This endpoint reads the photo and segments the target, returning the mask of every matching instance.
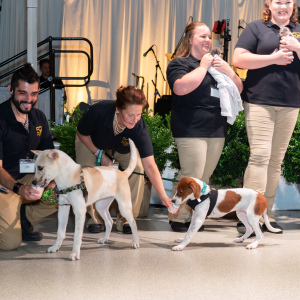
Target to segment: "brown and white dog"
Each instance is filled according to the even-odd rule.
[[[88,193],[85,198],[81,189],[73,190],[65,194],[59,196],[58,224],[57,239],[54,245],[48,248],[47,252],[51,253],[58,251],[65,237],[66,228],[71,204],[75,217],[75,228],[73,249],[69,259],[73,260],[80,259],[80,250],[86,214],[86,206],[94,204],[97,210],[105,222],[106,231],[104,238],[99,239],[98,243],[102,244],[107,242],[112,228],[113,222],[109,212],[109,207],[113,200],[117,200],[120,212],[128,222],[131,228],[133,237],[132,246],[135,249],[139,247],[139,241],[136,223],[133,216],[132,209],[131,194],[128,179],[136,166],[137,158],[137,152],[133,141],[129,139],[131,155],[129,164],[127,169],[123,172],[115,168],[107,167],[90,167],[82,168],[86,189]],[[81,180],[81,166],[73,161],[68,155],[61,151],[57,150],[45,150],[40,153],[37,158],[35,164],[35,175],[32,184],[39,187],[45,187],[53,180],[55,180],[58,190],[69,190],[73,187],[80,184]]]
[[[267,199],[261,194],[251,189],[244,188],[211,190],[210,187],[200,180],[192,177],[184,177],[179,181],[176,192],[172,200],[174,207],[178,209],[181,204],[187,201],[187,202],[194,210],[188,231],[184,239],[177,239],[175,242],[181,243],[171,249],[174,251],[180,251],[188,245],[192,238],[202,225],[209,211],[209,217],[214,218],[218,218],[223,216],[230,212],[235,211],[239,219],[246,226],[246,233],[242,236],[235,239],[235,242],[241,243],[250,236],[254,229],[256,240],[252,243],[247,245],[246,249],[255,249],[258,245],[263,236],[259,224],[260,217],[263,216],[267,228],[272,232],[279,232],[280,229],[273,228],[270,224],[267,213]],[[213,208],[211,205],[212,202],[216,202]],[[175,213],[174,208],[172,213]]]

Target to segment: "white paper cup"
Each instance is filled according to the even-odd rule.
[[[177,214],[178,211],[180,206],[178,206],[173,203],[169,206],[168,211],[172,214]]]
[[[41,198],[44,191],[44,188],[37,186],[32,185],[32,188],[34,188],[36,192],[35,193],[35,194],[40,196],[40,198]]]

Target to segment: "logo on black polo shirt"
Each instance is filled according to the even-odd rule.
[[[39,127],[36,127],[37,136],[41,136],[42,132],[42,126],[37,126]]]
[[[123,137],[121,141],[121,144],[122,142],[123,146],[127,146],[128,148],[129,144],[129,140],[125,137]]]
[[[293,32],[293,36],[297,39],[298,38],[300,38],[300,32]]]

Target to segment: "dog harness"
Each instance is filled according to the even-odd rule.
[[[84,178],[83,171],[81,170],[80,176],[80,180],[81,180],[80,184],[77,184],[73,186],[69,187],[65,189],[59,190],[56,185],[53,190],[57,195],[66,194],[71,192],[75,190],[81,189],[83,194],[83,196],[86,200],[86,197],[88,194],[85,183]]]
[[[216,204],[218,195],[218,191],[214,189],[213,189],[208,193],[203,195],[198,199],[190,200],[192,199],[187,200],[186,204],[194,210],[195,210],[195,207],[204,201],[208,199],[210,200],[209,210],[208,211],[206,217],[207,217],[210,215],[214,208]],[[201,191],[201,194],[206,192],[207,185],[204,181],[204,185]]]

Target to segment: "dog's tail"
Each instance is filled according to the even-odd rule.
[[[272,227],[272,225],[270,224],[267,212],[267,209],[266,209],[263,215],[264,221],[266,226],[268,230],[274,233],[280,232],[282,231],[281,229]]]
[[[130,139],[129,138],[130,150],[130,159],[129,164],[126,170],[123,171],[128,178],[132,173],[136,166],[137,162],[137,151],[134,142]]]

